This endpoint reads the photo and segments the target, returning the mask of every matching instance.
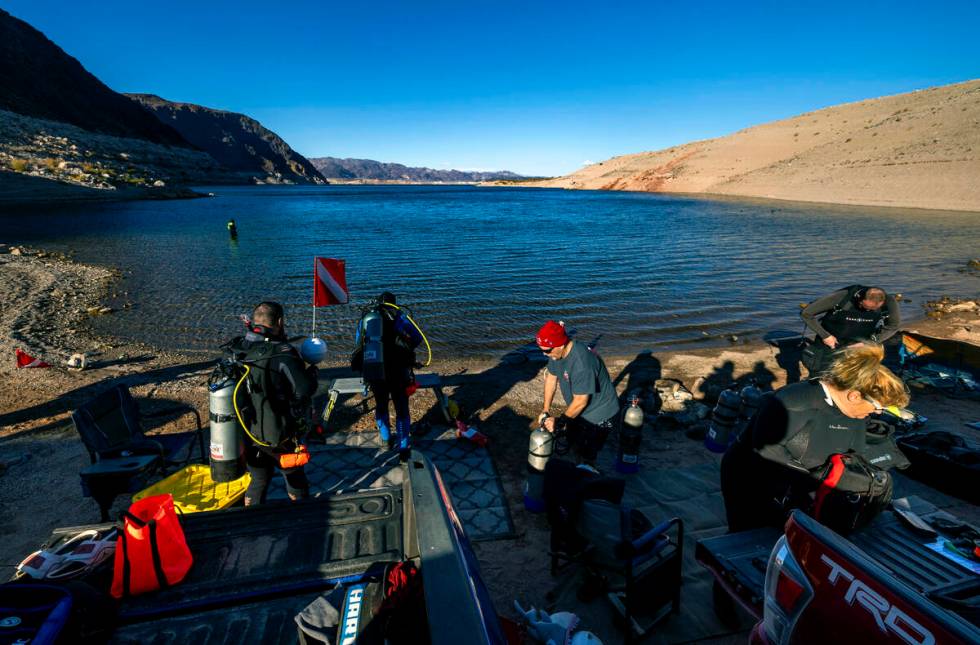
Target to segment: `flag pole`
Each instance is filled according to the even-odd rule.
[[[316,256],[314,256],[314,270],[313,274],[314,278],[313,285],[313,324],[312,337],[316,337],[316,296],[317,266]]]

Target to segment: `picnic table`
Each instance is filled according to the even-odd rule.
[[[323,428],[327,429],[330,416],[340,395],[357,395],[368,396],[369,388],[361,377],[344,377],[330,379],[321,384],[321,390],[325,389],[329,395],[321,414],[321,421]],[[415,380],[418,387],[431,389],[447,423],[452,424],[453,420],[448,408],[448,398],[443,391],[441,376],[437,373],[423,373],[415,375]]]

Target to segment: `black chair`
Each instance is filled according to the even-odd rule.
[[[553,458],[545,469],[545,496],[551,527],[551,568],[553,576],[570,563],[580,565],[586,570],[586,583],[579,591],[579,599],[586,600],[603,591],[619,618],[628,643],[652,633],[652,627],[680,609],[681,570],[683,551],[683,522],[676,517],[655,525],[640,511],[621,504],[625,483],[621,480],[602,477]]]
[[[141,414],[137,403],[125,386],[117,385],[76,409],[72,414],[72,421],[90,455],[91,465],[81,471],[83,494],[94,498],[99,505],[102,521],[108,521],[108,511],[117,495],[136,491],[143,487],[150,477],[168,466],[183,465],[191,461],[193,441],[197,437],[202,464],[206,459],[201,420],[197,410],[189,406],[147,414]],[[183,433],[144,435],[142,419],[169,416],[176,411],[194,414],[197,430]],[[186,454],[183,459],[176,458],[186,447]]]
[[[585,500],[575,523],[589,547],[579,554],[566,559],[578,562],[586,568],[593,583],[606,591],[606,597],[618,615],[620,624],[626,633],[626,643],[651,634],[652,628],[680,608],[681,570],[683,551],[683,521],[675,517],[654,526],[641,511],[603,500]],[[558,561],[564,556],[557,554]]]

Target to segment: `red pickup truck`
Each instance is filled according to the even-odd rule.
[[[949,643],[980,643],[980,575],[925,546],[937,538],[911,526],[892,511],[887,511],[866,528],[846,539],[799,511],[793,511],[782,532],[768,528],[704,539],[697,544],[696,559],[710,570],[724,589],[759,621],[751,631],[751,643],[902,643],[916,645],[935,645]],[[907,499],[919,518],[941,518],[955,524],[956,519],[915,497]]]

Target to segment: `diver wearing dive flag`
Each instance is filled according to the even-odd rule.
[[[244,435],[245,459],[251,479],[245,494],[245,506],[264,503],[274,468],[282,472],[290,500],[309,497],[309,484],[303,468],[310,455],[299,442],[307,430],[312,398],[317,388],[316,367],[306,366],[296,349],[289,344],[285,332],[283,306],[274,302],[264,302],[255,307],[245,336],[233,339],[227,347],[243,370],[234,394],[235,412]]]
[[[804,351],[804,362],[813,377],[824,371],[833,360],[835,351],[841,350],[851,344],[869,341],[882,343],[897,332],[901,322],[898,304],[894,296],[888,295],[882,288],[853,285],[839,290],[812,302],[803,308],[800,315],[807,327],[815,333],[816,337]]]
[[[537,422],[548,432],[565,431],[578,460],[594,467],[595,460],[613,426],[620,409],[617,395],[604,362],[597,354],[586,346],[570,339],[561,323],[549,321],[538,330],[535,340],[539,348],[549,358],[544,384],[543,407]],[[567,405],[563,414],[556,418],[549,415],[554,396],[559,388]]]
[[[405,455],[409,449],[411,422],[408,396],[414,391],[414,377],[413,368],[417,366],[415,350],[425,338],[406,308],[397,305],[395,294],[384,291],[370,309],[364,311],[357,327],[355,339],[356,347],[351,358],[351,366],[354,371],[360,372],[373,393],[376,405],[375,419],[382,441],[392,444],[392,437],[389,410],[389,399],[394,405],[396,418],[397,446],[399,451]]]

